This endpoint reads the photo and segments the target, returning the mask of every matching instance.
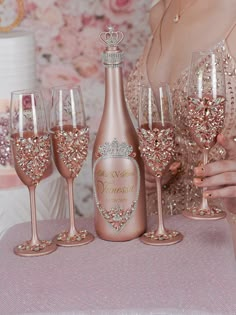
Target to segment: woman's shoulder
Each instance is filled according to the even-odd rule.
[[[217,0],[218,3],[219,1],[222,9],[222,14],[227,24],[227,31],[225,35],[225,39],[231,55],[233,56],[236,61],[236,7],[235,0],[224,0],[226,1]]]

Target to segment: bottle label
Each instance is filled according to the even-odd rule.
[[[93,185],[96,204],[99,211],[108,224],[110,224],[114,230],[118,232],[122,230],[131,218],[136,210],[140,189],[140,173],[138,164],[134,158],[136,154],[133,151],[133,147],[125,143],[119,143],[116,138],[110,143],[106,143],[99,147],[98,158],[94,164],[93,171]]]

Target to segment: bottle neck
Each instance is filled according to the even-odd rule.
[[[113,67],[109,67],[105,68],[105,104],[109,104],[109,106],[112,104],[116,105],[116,106],[120,104],[124,105],[125,104],[124,95],[123,80],[122,71],[122,67],[118,67],[112,68]]]

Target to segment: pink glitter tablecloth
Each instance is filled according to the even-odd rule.
[[[181,216],[168,217],[167,225],[183,232],[185,239],[179,244],[163,247],[155,247],[142,244],[138,239],[122,243],[114,243],[103,241],[97,238],[91,244],[75,248],[60,248],[50,255],[32,258],[24,258],[14,255],[12,249],[20,241],[24,240],[29,236],[30,228],[29,223],[19,224],[9,230],[0,242],[0,314],[96,314],[100,315],[121,314],[160,314],[164,315],[177,314],[192,314],[196,315],[209,314],[236,314],[236,265],[231,237],[228,224],[226,220],[211,222],[192,221]],[[38,223],[40,238],[46,238],[51,237],[66,226],[67,221],[43,221]],[[82,219],[76,223],[81,227],[94,232],[92,219]]]

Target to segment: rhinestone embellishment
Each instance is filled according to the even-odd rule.
[[[15,155],[15,159],[17,164],[23,172],[26,175],[32,179],[32,184],[37,184],[40,180],[44,174],[48,166],[50,159],[50,138],[48,134],[40,136],[36,136],[27,138],[20,137],[16,139],[12,139],[16,150]]]
[[[80,241],[86,238],[88,234],[87,230],[80,230],[82,231],[78,231],[75,235],[71,236],[70,236],[68,231],[61,232],[57,237],[57,241]]]
[[[88,151],[89,135],[89,128],[87,127],[82,129],[74,128],[70,131],[61,130],[55,131],[54,137],[56,141],[56,150],[64,164],[70,172],[72,177],[76,177],[79,173],[82,167],[83,163],[87,156]]]
[[[115,137],[112,142],[107,142],[103,145],[99,145],[98,151],[96,155],[98,158],[94,164],[93,171],[93,179],[94,177],[93,185],[96,204],[97,207],[102,216],[106,221],[109,224],[118,232],[122,230],[131,218],[136,210],[138,197],[139,197],[140,185],[140,173],[138,163],[134,158],[137,154],[133,151],[133,147],[124,142],[120,143]],[[115,179],[113,178],[111,186],[105,186],[108,194],[111,193],[117,194],[118,200],[121,196],[122,200],[126,198],[130,201],[111,201],[112,196],[108,196],[110,206],[103,205],[103,197],[96,186],[98,181],[101,185],[101,180],[96,178],[96,172],[102,165],[101,163],[107,159],[113,159],[116,165],[121,165],[121,169],[112,171],[107,174],[116,174]],[[128,176],[129,173],[136,178],[131,180],[132,186],[130,187],[127,186],[127,178],[125,174]],[[127,160],[130,161],[130,166],[127,166],[127,170],[122,169],[122,164],[124,160],[126,160],[125,164],[127,164]],[[106,173],[106,170],[97,172],[101,174]],[[123,197],[125,193],[127,197]],[[122,161],[118,162],[120,158]]]
[[[107,142],[103,145],[100,145],[98,151],[97,157],[102,157],[100,156],[107,157],[128,157],[130,156],[135,157],[136,155],[133,151],[133,150],[132,146],[125,143],[126,142],[121,143],[120,144],[116,138],[114,138],[114,139],[111,143]]]
[[[152,130],[147,130],[142,128],[138,128],[138,133],[141,155],[144,159],[145,163],[152,171],[156,175],[159,173],[163,172],[172,159],[174,155],[175,142],[174,139],[174,132],[173,128],[161,129],[155,128]]]
[[[215,101],[208,97],[204,97],[200,99],[191,97],[188,98],[189,105],[186,123],[189,128],[194,134],[196,140],[200,147],[209,148],[216,142],[216,138],[219,133],[223,127],[224,122],[225,110],[225,98],[218,96]]]
[[[109,210],[104,209],[99,202],[97,205],[97,206],[100,212],[106,220],[107,222],[111,224],[113,228],[117,231],[120,231],[122,228],[127,222],[130,219],[136,208],[136,201],[133,201],[130,208],[126,209],[121,208],[119,205],[117,205],[113,207]]]
[[[166,230],[167,233],[165,234],[158,234],[154,231],[148,232],[143,235],[146,237],[152,239],[161,241],[165,240],[169,240],[175,237],[180,234],[178,231],[170,231]]]
[[[199,216],[199,215],[203,217],[206,216],[214,216],[215,214],[219,214],[224,212],[220,209],[215,207],[211,207],[208,209],[199,209],[196,207],[195,207],[191,209],[188,209],[188,211],[197,216]]]
[[[33,251],[38,252],[45,249],[46,247],[51,245],[52,243],[52,241],[41,240],[39,244],[32,245],[31,246],[30,241],[26,241],[26,242],[22,244],[17,246],[18,249],[22,251]]]

